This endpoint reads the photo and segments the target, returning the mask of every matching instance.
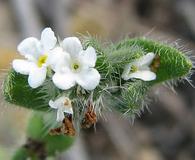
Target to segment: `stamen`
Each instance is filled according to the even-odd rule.
[[[71,102],[71,100],[67,99],[65,99],[64,102],[64,106],[65,108],[70,107],[71,108],[72,107]]]
[[[69,103],[68,99],[65,99],[64,104],[65,106],[69,105]]]
[[[134,72],[138,71],[138,67],[134,65],[132,65],[131,68],[130,73],[134,73]]]

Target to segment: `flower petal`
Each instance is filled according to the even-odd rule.
[[[67,97],[63,96],[59,98],[54,101],[51,100],[49,101],[52,101],[51,104],[56,106],[53,108],[64,108],[61,106],[64,106],[64,102]],[[52,102],[53,102],[53,103],[52,104]]]
[[[14,70],[19,73],[24,75],[28,75],[29,74],[31,69],[36,66],[35,65],[33,62],[32,62],[25,60],[19,59],[15,59],[14,61],[13,59],[12,65]]]
[[[95,89],[98,84],[99,84],[100,80],[100,76],[99,72],[95,69],[94,68],[90,68],[86,70],[84,70],[77,75],[77,80],[76,78],[77,83],[85,89],[87,90],[91,90]]]
[[[97,58],[96,52],[94,48],[92,47],[88,47],[86,50],[80,53],[80,57],[78,58],[81,58],[85,66],[86,65],[90,67],[95,67],[95,65]]]
[[[134,62],[132,63],[135,64],[137,66],[143,66],[144,65],[149,66],[152,62],[155,56],[155,54],[151,52],[149,53],[148,53]]]
[[[131,69],[132,64],[127,64],[124,68],[124,70],[121,77],[125,80],[128,80],[129,78],[129,73]]]
[[[48,66],[50,66],[55,72],[59,71],[65,66],[69,65],[70,59],[70,55],[62,50],[62,49],[63,48],[57,47],[50,52],[48,54],[47,62],[46,62]]]
[[[42,85],[46,78],[46,76],[47,68],[45,67],[37,68],[39,67],[34,67],[30,72],[28,79],[28,81],[29,85],[33,88],[36,88]]]
[[[20,53],[20,54],[25,56],[27,55],[31,55],[31,56],[36,58],[37,60],[40,54],[41,54],[42,50],[41,44],[39,40],[33,37],[30,37],[25,39],[18,45],[17,49]]]
[[[49,106],[54,109],[57,109],[58,107],[55,103],[54,101],[50,100],[49,102]]]
[[[50,50],[54,48],[57,42],[57,38],[56,38],[54,33],[51,28],[46,28],[42,31],[41,38],[41,42],[44,48],[44,50],[48,51],[49,50]]]
[[[73,110],[72,107],[68,106],[64,108],[64,112],[69,114],[73,114]]]
[[[156,74],[154,72],[143,70],[145,71],[138,71],[134,73],[129,74],[129,79],[132,78],[143,79],[141,80],[148,81],[155,80],[156,78]]]
[[[57,112],[57,117],[56,121],[60,122],[63,121],[64,117],[65,119],[64,112],[62,110],[58,109]]]
[[[56,86],[57,87],[60,89],[65,90],[69,89],[75,85],[76,83],[75,84],[75,79],[74,75],[70,72],[63,73],[57,72],[53,75],[52,80],[53,78],[53,82]]]
[[[67,97],[63,96],[54,101],[50,100],[49,103],[50,107],[55,109],[59,109],[63,112],[71,114],[73,114],[73,108],[72,110],[71,100]],[[66,105],[65,102],[68,102]]]
[[[62,45],[65,51],[69,53],[72,57],[77,57],[80,51],[82,51],[82,45],[80,41],[77,37],[67,37],[69,38],[65,38],[62,43]]]

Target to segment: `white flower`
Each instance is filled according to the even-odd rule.
[[[156,74],[150,70],[150,65],[152,62],[155,56],[155,54],[153,53],[149,53],[147,54],[133,62],[126,65],[123,72],[122,77],[124,80],[128,80],[132,78],[142,79],[142,80],[146,81],[150,81],[156,79]]]
[[[63,90],[65,90],[69,89],[77,84],[78,84],[82,87],[87,90],[92,90],[96,88],[96,87],[99,83],[100,79],[100,75],[98,71],[94,68],[95,66],[96,60],[97,58],[95,50],[93,47],[89,47],[85,50],[83,50],[81,43],[79,39],[75,37],[68,37],[70,38],[65,38],[62,43],[62,47],[64,50],[64,54],[60,56],[57,56],[53,54],[53,58],[52,59],[58,60],[58,63],[52,67],[55,72],[55,73],[52,79],[53,79],[54,84],[59,88]]]
[[[65,113],[73,114],[73,111],[71,101],[70,99],[64,96],[61,97],[54,101],[50,100],[49,102],[49,106],[54,109],[57,109],[57,119],[55,119],[59,122],[63,121],[64,117],[65,117],[64,114]]]
[[[41,40],[39,40],[33,37],[30,37],[25,39],[19,44],[17,50],[18,48],[19,53],[24,56],[27,60],[18,59],[14,60],[12,64],[15,71],[21,74],[25,75],[29,75],[28,77],[28,81],[29,85],[33,88],[36,88],[40,86],[44,81],[46,79],[47,67],[48,66],[47,61],[49,52],[56,46],[57,40],[51,28],[45,28],[42,32],[41,36]]]

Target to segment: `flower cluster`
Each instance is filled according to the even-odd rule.
[[[96,61],[98,57],[94,48],[90,46],[84,50],[82,45],[80,41],[77,37],[69,37],[60,42],[57,39],[53,31],[49,28],[45,28],[42,32],[40,41],[36,38],[32,37],[24,39],[18,46],[18,50],[20,54],[26,58],[26,60],[19,59],[15,59],[12,64],[15,71],[19,73],[24,75],[28,75],[28,83],[31,88],[37,88],[41,86],[47,78],[49,73],[54,85],[61,90],[68,90],[77,85],[78,85],[85,90],[90,91],[94,90],[98,86],[100,82],[101,76],[96,68]],[[150,81],[156,79],[156,74],[152,72],[150,66],[155,56],[155,53],[147,53],[147,54],[126,65],[122,74],[120,77],[126,81],[133,78],[140,79],[144,81]],[[71,101],[67,96],[62,96],[54,101],[50,99],[49,106],[54,109],[57,109],[57,121],[62,121],[64,118],[64,112],[69,114],[73,114],[73,111]]]
[[[22,41],[18,46],[18,50],[20,54],[24,56],[28,60],[23,60],[17,59],[13,61],[13,67],[16,72],[26,75],[29,75],[28,80],[29,85],[33,88],[36,88],[42,85],[46,78],[47,71],[51,68],[55,72],[52,78],[54,84],[60,89],[65,90],[69,89],[77,84],[78,84],[87,90],[94,90],[99,83],[100,79],[100,75],[95,68],[95,63],[97,58],[96,53],[93,47],[89,47],[85,50],[83,50],[81,43],[78,38],[74,37],[65,38],[60,45],[57,43],[57,39],[54,34],[54,32],[49,28],[45,28],[42,32],[40,41],[33,37],[28,38]]]

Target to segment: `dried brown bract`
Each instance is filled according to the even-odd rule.
[[[97,117],[95,112],[94,111],[92,103],[89,103],[89,104],[87,108],[87,112],[86,112],[83,120],[81,126],[83,128],[89,128],[94,124],[97,122]]]
[[[156,55],[151,65],[150,66],[150,67],[153,72],[157,72],[157,70],[160,66],[160,56]]]
[[[76,132],[74,126],[73,127],[72,116],[70,115],[68,116],[66,116],[62,122],[62,126],[59,127],[54,129],[51,129],[49,133],[51,135],[62,135],[75,136]]]

